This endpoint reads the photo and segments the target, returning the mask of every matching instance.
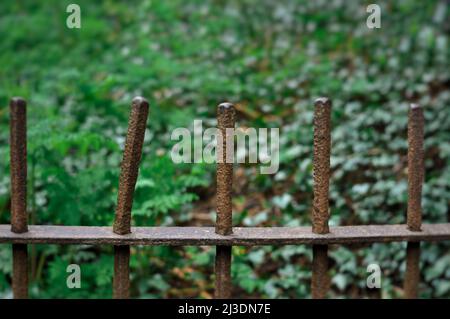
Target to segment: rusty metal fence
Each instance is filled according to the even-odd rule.
[[[113,227],[28,225],[27,220],[26,189],[27,182],[26,117],[27,102],[21,98],[13,98],[10,102],[10,156],[11,178],[11,225],[0,225],[0,243],[11,243],[13,251],[13,270],[12,287],[14,298],[28,298],[28,261],[27,244],[73,244],[114,245],[113,298],[129,298],[129,272],[130,245],[160,245],[177,246],[198,245],[216,245],[215,274],[215,298],[230,298],[232,289],[231,270],[232,256],[231,249],[235,244],[241,246],[304,244],[312,245],[313,255],[311,287],[313,298],[325,298],[330,284],[328,272],[328,244],[341,244],[407,241],[407,257],[404,284],[404,298],[416,298],[420,276],[419,262],[421,241],[437,241],[450,240],[450,223],[438,224],[422,224],[421,199],[424,174],[424,119],[422,107],[413,103],[409,109],[408,132],[408,202],[406,224],[394,225],[374,225],[329,227],[329,200],[330,156],[331,146],[330,127],[331,101],[327,98],[316,99],[314,107],[314,157],[313,161],[314,195],[312,214],[312,227],[232,227],[232,194],[233,164],[226,161],[228,139],[223,138],[222,160],[217,163],[217,214],[216,227],[131,227],[131,215],[134,190],[137,178],[149,108],[148,102],[142,97],[133,98],[121,170],[115,219]],[[218,106],[218,128],[226,137],[226,128],[235,128],[235,109],[231,103],[223,103]]]

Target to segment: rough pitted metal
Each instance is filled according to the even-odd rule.
[[[420,259],[420,242],[408,242],[407,249],[406,269],[404,281],[404,297],[408,299],[413,299],[417,298],[418,294],[418,287],[420,279],[420,265],[419,267]]]
[[[330,280],[328,274],[328,254],[327,256],[328,249],[328,245],[313,245],[313,256],[312,279],[311,283],[312,297],[314,299],[321,299],[325,298],[329,287]]]
[[[113,299],[125,299],[129,298],[129,289],[130,287],[129,272],[130,246],[114,246],[114,265],[113,288]]]
[[[409,110],[408,133],[408,198],[407,221],[408,228],[412,231],[420,231],[422,220],[421,202],[422,192],[422,186],[424,178],[424,147],[423,143],[424,135],[424,117],[422,107],[416,104],[412,104]]]
[[[215,272],[215,298],[220,299],[227,299],[231,298],[231,291],[232,287],[231,280],[231,246],[217,246],[216,249]]]
[[[15,299],[24,299],[28,298],[28,267],[27,263],[28,259],[27,245],[23,244],[13,244],[13,272],[12,285],[13,295]]]
[[[11,228],[13,232],[20,233],[27,232],[27,219],[26,202],[27,192],[26,188],[27,180],[27,159],[26,124],[26,101],[19,97],[17,97],[10,100],[10,156],[11,178]]]
[[[137,180],[142,151],[149,108],[148,102],[143,97],[135,97],[132,102],[124,153],[119,181],[119,187],[117,205],[114,225],[113,229],[116,234],[126,234],[130,233],[131,219],[131,214],[135,185]]]
[[[226,128],[234,128],[235,124],[235,111],[234,106],[230,103],[223,103],[218,106],[217,114],[218,120],[218,125],[222,138],[222,151],[218,153],[217,174],[216,179],[217,183],[216,200],[217,213],[216,226],[216,233],[223,235],[228,235],[232,233],[232,194],[233,172],[233,163],[228,161],[227,160],[227,152],[232,146],[227,144],[228,139],[226,133]]]
[[[328,197],[330,172],[330,149],[331,145],[330,128],[331,101],[327,98],[320,98],[315,101],[314,120],[314,142],[313,161],[314,193],[312,218],[313,232],[320,234],[325,234],[329,232],[328,220],[329,218],[329,201]]]
[[[110,226],[66,226],[30,225],[27,233],[18,234],[11,232],[10,225],[0,225],[0,243],[45,244],[77,244],[100,245],[157,245],[174,246],[193,245],[197,246],[216,245],[228,246],[289,245],[309,244],[316,245],[373,243],[377,242],[382,243],[405,241],[439,241],[450,240],[450,222],[441,224],[422,224],[422,232],[414,232],[407,229],[406,224],[390,225],[376,225],[342,226],[330,227],[330,234],[317,234],[313,233],[310,226],[294,227],[234,227],[232,235],[225,236],[217,234],[214,227],[191,227],[187,226],[175,227],[132,227],[132,233],[125,235],[119,235],[112,232]]]
[[[10,147],[11,191],[11,232],[21,234],[28,232],[27,211],[27,204],[26,200],[27,194],[27,162],[26,119],[26,101],[22,98],[16,97],[10,100]],[[13,266],[12,287],[14,299],[23,299],[28,298],[28,253],[26,244],[13,244],[12,248],[13,252]]]

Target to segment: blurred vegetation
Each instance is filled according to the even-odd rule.
[[[133,211],[134,225],[212,225],[214,221],[214,165],[174,165],[170,158],[170,132],[177,127],[192,127],[193,119],[203,119],[213,127],[216,104],[226,100],[238,103],[238,126],[281,127],[281,167],[276,175],[260,175],[257,165],[236,166],[234,209],[234,224],[244,226],[287,226],[310,225],[312,189],[312,101],[323,94],[333,98],[332,137],[331,225],[404,223],[407,197],[407,148],[406,131],[408,102],[424,104],[426,123],[426,182],[423,195],[424,221],[428,223],[449,222],[450,212],[450,136],[449,9],[447,1],[376,1],[382,8],[381,29],[366,28],[366,7],[371,1],[292,1],[282,0],[220,1],[145,0],[139,1],[76,1],[82,10],[82,29],[66,28],[66,6],[74,1],[0,1],[0,223],[10,223],[8,99],[19,94],[28,99],[29,224],[88,225],[112,225],[120,164],[131,97],[141,94],[150,100],[151,109]],[[32,298],[110,298],[113,264],[112,247],[37,245],[29,247]],[[133,247],[131,263],[132,297],[212,297],[214,249],[209,247]],[[310,296],[311,251],[309,246],[233,248],[234,297],[304,298]],[[382,289],[374,293],[384,298],[401,297],[405,262],[405,243],[331,247],[332,297],[365,297],[374,295],[366,289],[366,265],[378,262],[383,270]],[[450,243],[422,244],[420,297],[450,297]],[[11,296],[11,245],[0,245],[0,296]],[[66,266],[71,263],[81,264],[82,289],[66,288]]]

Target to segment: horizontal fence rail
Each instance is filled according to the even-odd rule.
[[[10,103],[11,221],[11,225],[0,225],[0,243],[12,244],[13,258],[13,270],[12,287],[14,298],[28,298],[28,244],[81,244],[114,246],[113,298],[130,298],[130,245],[200,246],[216,246],[215,273],[215,298],[232,298],[231,266],[232,262],[232,246],[288,245],[311,244],[313,253],[311,286],[312,298],[326,298],[330,284],[328,254],[328,245],[368,244],[404,241],[408,243],[404,287],[404,297],[417,299],[420,276],[420,241],[450,241],[450,223],[436,224],[422,224],[422,188],[424,177],[424,119],[422,107],[416,104],[410,105],[408,121],[408,206],[406,214],[406,224],[387,225],[329,226],[329,194],[331,144],[331,99],[321,97],[315,101],[314,108],[313,192],[314,196],[311,218],[311,226],[295,227],[232,227],[233,164],[228,161],[226,149],[230,147],[227,131],[235,126],[235,109],[232,103],[222,103],[217,107],[218,127],[222,135],[222,152],[217,154],[216,227],[131,227],[133,196],[138,174],[149,108],[148,102],[143,97],[136,97],[132,102],[124,153],[121,168],[114,226],[76,226],[28,225],[26,198],[27,163],[26,152],[26,101],[21,98],[13,98]]]
[[[30,225],[28,233],[18,234],[11,232],[7,225],[0,225],[0,243],[35,244],[80,244],[103,245],[155,245],[178,246],[194,246],[237,245],[242,246],[308,244],[315,245],[373,243],[408,241],[435,241],[450,240],[450,223],[443,224],[423,224],[421,232],[413,232],[407,229],[406,225],[337,226],[330,228],[330,232],[324,235],[316,234],[311,231],[311,227],[233,227],[233,234],[228,236],[218,235],[213,227],[132,227],[129,235],[119,235],[112,232],[110,227],[104,226],[36,226]]]

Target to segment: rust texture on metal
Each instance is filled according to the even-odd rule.
[[[330,152],[331,144],[330,129],[331,101],[327,98],[320,98],[315,101],[314,116],[314,128],[313,173],[314,184],[313,195],[314,195],[312,216],[313,232],[319,234],[325,234],[329,232],[328,220],[329,218],[329,196],[330,162]]]
[[[27,134],[26,122],[27,106],[26,101],[22,98],[16,97],[11,99],[10,104],[10,142],[11,196],[11,224],[10,228],[12,233],[22,234],[28,232],[27,209],[27,142],[26,138]],[[28,253],[26,244],[12,244],[13,260],[12,288],[14,298],[19,299],[23,299],[28,298]]]
[[[422,107],[416,104],[411,104],[409,111],[408,128],[408,197],[407,220],[408,228],[412,231],[420,231],[422,220],[421,202],[422,192],[422,186],[424,178],[424,117]]]
[[[219,245],[227,246],[284,245],[296,245],[300,244],[317,245],[344,244],[373,243],[377,242],[382,243],[406,241],[439,241],[450,240],[450,223],[441,224],[422,224],[422,232],[413,232],[408,230],[405,224],[391,225],[377,225],[343,226],[330,227],[330,234],[314,234],[309,226],[295,227],[234,227],[233,235],[223,236],[215,233],[214,227],[132,227],[132,233],[125,235],[118,235],[112,232],[109,226],[70,226],[30,225],[27,233],[19,234],[11,232],[9,225],[0,225],[0,243],[59,244],[121,245],[158,245],[175,246],[192,245],[199,246],[208,245],[212,246]]]
[[[215,233],[224,236],[228,236],[233,234],[232,225],[232,195],[233,173],[233,160],[230,155],[234,153],[234,142],[233,144],[234,135],[230,135],[227,129],[234,129],[235,125],[235,109],[232,103],[221,103],[217,109],[218,128],[221,136],[218,140],[217,164],[216,181],[217,185],[216,194],[216,205],[217,213]],[[215,298],[225,299],[231,297],[231,246],[217,246],[215,260]]]
[[[215,298],[220,299],[227,299],[231,298],[231,291],[232,287],[231,278],[231,246],[216,246],[215,273]]]
[[[420,279],[420,242],[408,242],[407,249],[406,265],[406,269],[404,281],[404,297],[408,299],[413,299],[417,298],[418,294],[418,287]]]
[[[142,151],[149,108],[148,102],[143,97],[135,97],[132,102],[130,117],[129,116],[128,130],[125,145],[124,154],[121,166],[121,171],[119,181],[119,187],[115,220],[113,229],[115,233],[123,235],[130,233],[131,221],[131,214],[135,185],[137,180]]]
[[[113,288],[113,299],[125,299],[129,298],[129,293],[130,283],[129,274],[130,246],[114,246],[114,265]]]
[[[234,145],[229,145],[230,139],[227,135],[226,128],[234,128],[235,124],[235,107],[230,103],[221,103],[218,107],[217,112],[218,126],[221,136],[222,147],[218,146],[219,150],[218,152],[216,180],[217,184],[216,199],[217,216],[216,221],[216,233],[223,235],[228,235],[232,233],[232,194],[233,172],[233,163],[228,159],[227,161],[227,153],[234,151],[229,149]]]
[[[10,156],[11,178],[11,228],[13,232],[20,233],[27,232],[27,213],[26,209],[27,185],[27,166],[26,115],[26,102],[23,98],[17,97],[10,100]]]
[[[331,101],[327,98],[323,97],[316,100],[314,106],[314,112],[313,171],[314,187],[313,191],[314,197],[313,201],[312,222],[312,229],[313,233],[321,235],[328,234],[330,231],[328,223],[329,217],[329,190],[330,168],[331,135],[330,131],[331,115]],[[313,256],[312,279],[311,284],[312,296],[314,299],[321,298],[325,298],[329,286],[328,269],[328,258],[327,254],[328,248],[326,245],[313,245]]]
[[[329,284],[330,280],[328,274],[328,245],[313,245],[313,262],[311,283],[312,299],[322,299],[326,297],[327,292],[329,288]]]
[[[23,244],[12,244],[13,256],[13,270],[12,285],[13,295],[15,299],[24,299],[28,298],[28,264],[27,266],[28,256],[27,245]]]

